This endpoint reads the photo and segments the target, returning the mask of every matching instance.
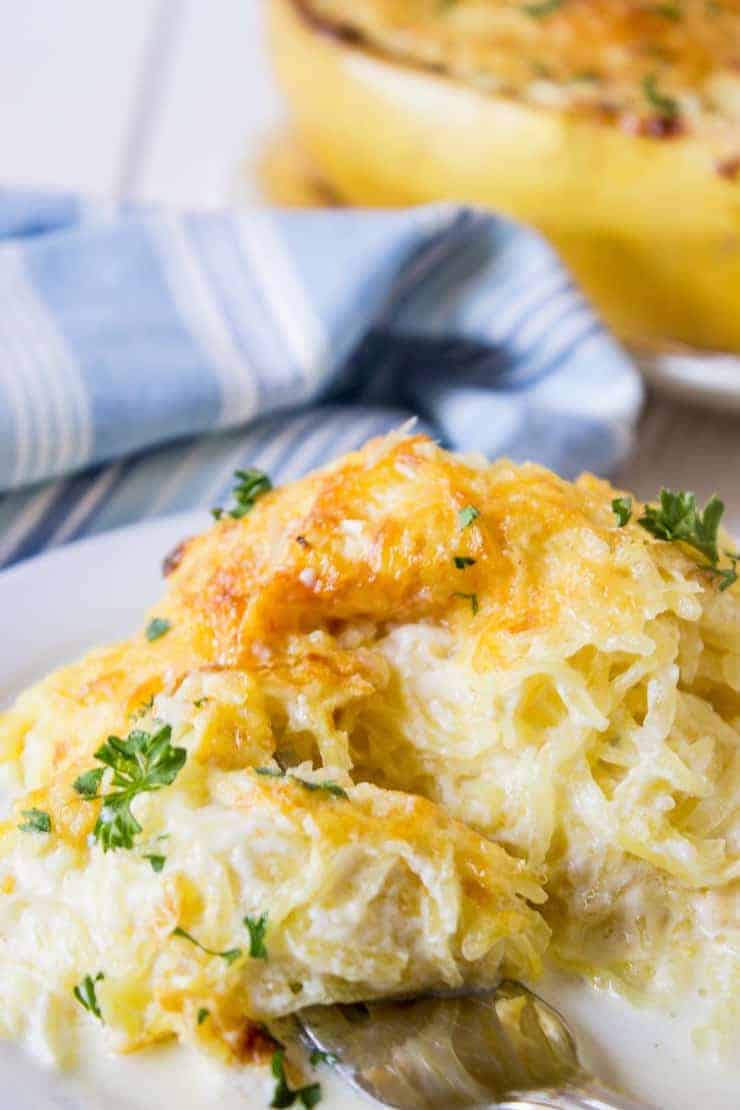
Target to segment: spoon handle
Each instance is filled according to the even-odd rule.
[[[646,1103],[638,1102],[603,1085],[585,1074],[562,1087],[531,1092],[518,1096],[514,1095],[499,1103],[495,1104],[498,1110],[538,1110],[543,1107],[555,1110],[651,1110]]]

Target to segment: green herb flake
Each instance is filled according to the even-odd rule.
[[[171,622],[167,619],[155,617],[148,624],[145,631],[146,639],[151,642],[158,640],[166,634],[171,628]]]
[[[209,699],[206,695],[195,700],[193,704],[195,708],[201,709],[204,705],[208,703]]]
[[[146,854],[142,857],[149,862],[152,868],[155,873],[161,873],[164,868],[166,861],[166,857],[158,854]]]
[[[309,1056],[311,1066],[315,1068],[321,1064],[325,1064],[330,1066],[334,1066],[339,1062],[339,1057],[334,1053],[317,1049],[314,1049]]]
[[[655,74],[650,74],[643,79],[643,89],[646,99],[664,119],[673,121],[678,117],[679,113],[678,103],[675,99],[660,92],[657,86],[657,78]]]
[[[470,602],[472,613],[475,617],[479,611],[479,601],[476,593],[468,593],[457,591],[451,596],[466,600]]]
[[[722,552],[730,561],[731,567],[719,567],[720,552],[718,546],[719,526],[726,507],[716,494],[710,497],[703,510],[698,509],[695,494],[691,492],[661,489],[659,505],[646,505],[644,515],[637,521],[644,529],[657,538],[669,542],[682,542],[705,556],[709,563],[700,568],[715,577],[720,591],[726,590],[738,581],[737,564],[740,560],[740,553],[728,551]]]
[[[250,938],[249,954],[251,958],[268,960],[268,953],[264,941],[268,919],[268,914],[265,912],[257,918],[252,918],[247,915],[244,919],[244,924],[248,930]]]
[[[73,787],[78,794],[87,799],[93,799],[97,797],[101,782],[105,771],[105,767],[91,770],[80,775],[74,782]]]
[[[682,542],[704,554],[713,565],[717,563],[719,555],[717,545],[718,529],[724,510],[724,504],[715,494],[711,497],[702,511],[697,508],[695,493],[661,489],[659,506],[648,505],[638,523],[647,531],[658,539]]]
[[[632,499],[629,497],[619,497],[612,500],[611,505],[612,510],[616,516],[619,527],[624,527],[630,520],[632,513]]]
[[[283,1049],[277,1049],[273,1054],[271,1062],[271,1070],[276,1082],[270,1107],[278,1109],[290,1107],[299,1102],[306,1110],[310,1110],[320,1102],[322,1097],[320,1084],[312,1084],[296,1089],[290,1087],[285,1076],[284,1063],[285,1054]]]
[[[522,5],[522,11],[532,18],[542,18],[558,10],[562,5],[565,0],[541,0],[541,2]]]
[[[468,505],[459,511],[458,516],[460,527],[463,530],[470,526],[474,521],[480,517],[480,512],[474,505]]]
[[[476,560],[473,558],[465,556],[454,556],[453,560],[454,564],[457,569],[464,569],[475,564]]]
[[[96,984],[105,977],[100,971],[94,978],[90,975],[86,975],[79,985],[74,987],[73,992],[74,996],[81,1005],[101,1021],[103,1020],[96,993]]]
[[[282,768],[262,767],[255,768],[255,774],[265,777],[274,777],[279,778],[285,776],[285,772]]]
[[[220,520],[225,514],[235,519],[239,519],[249,513],[259,498],[272,489],[271,479],[263,471],[253,468],[244,470],[238,470],[233,473],[236,481],[232,494],[233,504],[229,509],[216,508],[212,510],[212,514],[216,520]]]
[[[83,773],[74,783],[74,788],[85,800],[92,801],[102,797],[103,805],[93,832],[94,840],[102,845],[104,852],[121,848],[130,850],[133,846],[134,837],[143,830],[131,810],[132,801],[140,794],[155,791],[173,783],[186,761],[187,753],[185,749],[171,746],[171,726],[163,725],[154,733],[133,729],[125,740],[111,735],[95,754],[95,758],[106,766]],[[113,771],[110,784],[115,789],[101,796],[100,791],[104,774],[109,767]]]
[[[210,1016],[210,1011],[204,1007],[200,1007],[197,1012],[197,1024],[198,1026],[202,1025],[205,1020]]]
[[[52,829],[52,825],[50,815],[44,811],[36,808],[21,811],[21,815],[26,819],[18,825],[19,830],[25,832],[33,832],[45,834],[51,833]]]
[[[291,779],[301,785],[306,789],[313,792],[322,791],[334,797],[340,798],[348,800],[348,796],[345,790],[338,784],[332,781],[322,782],[318,783],[305,780],[295,775],[290,775]]]
[[[216,957],[223,959],[229,966],[242,956],[242,950],[237,948],[221,951],[220,952],[209,948],[200,942],[188,932],[178,925],[173,931],[171,936],[180,937],[187,940],[207,954]]]
[[[680,21],[683,16],[683,12],[681,8],[678,4],[670,3],[659,3],[654,5],[653,10],[656,14],[673,21]]]

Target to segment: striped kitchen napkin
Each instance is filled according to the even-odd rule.
[[[642,392],[637,371],[571,282],[555,254],[537,234],[505,219],[460,207],[436,206],[405,211],[282,211],[263,209],[186,214],[156,208],[103,205],[73,196],[0,190],[0,565],[77,537],[152,516],[224,501],[235,469],[253,464],[283,482],[415,416],[448,447],[543,462],[570,477],[585,468],[608,473],[625,456]]]

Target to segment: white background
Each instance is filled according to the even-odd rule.
[[[0,183],[78,188],[106,196],[196,206],[234,203],[237,197],[260,199],[248,176],[264,138],[280,117],[279,98],[271,82],[262,35],[263,0],[0,0]],[[716,489],[728,504],[729,523],[740,533],[740,424],[736,418],[653,399],[646,409],[633,456],[619,480],[645,498],[653,497],[661,484],[694,489],[704,498]]]

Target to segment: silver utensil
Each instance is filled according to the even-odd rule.
[[[505,981],[494,991],[476,995],[309,1007],[297,1015],[303,1034],[313,1048],[329,1054],[339,1072],[348,1082],[386,1106],[404,1110],[453,1110],[466,1107],[498,1107],[502,1110],[529,1110],[538,1106],[568,1110],[648,1110],[642,1105],[604,1086],[582,1067],[574,1038],[560,1014],[520,983]]]

